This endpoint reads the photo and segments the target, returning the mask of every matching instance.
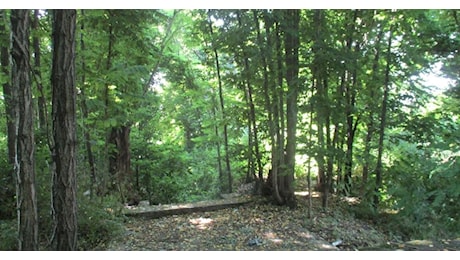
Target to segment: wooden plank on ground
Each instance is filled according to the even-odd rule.
[[[249,196],[243,196],[239,197],[225,199],[213,200],[190,203],[179,204],[157,205],[141,207],[127,207],[123,210],[125,215],[131,217],[158,218],[166,216],[184,214],[198,212],[212,211],[217,210],[239,206],[253,201],[253,198]]]

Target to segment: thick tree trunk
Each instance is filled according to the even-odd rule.
[[[296,143],[297,115],[298,110],[297,105],[298,88],[299,82],[298,78],[299,68],[299,54],[298,52],[300,44],[299,30],[300,14],[300,10],[286,10],[283,17],[284,25],[285,60],[286,68],[286,79],[288,87],[286,102],[287,106],[286,113],[287,122],[286,127],[287,127],[286,154],[286,166],[285,171],[282,176],[284,180],[284,186],[281,186],[281,194],[286,204],[291,207],[296,207],[296,202],[294,194],[294,183],[295,165]]]
[[[30,57],[29,52],[30,20],[29,10],[11,10],[11,23],[13,35],[12,58],[13,62],[12,71],[13,103],[17,102],[18,110],[16,127],[15,131],[17,135],[15,161],[15,168],[17,188],[17,204],[19,227],[19,250],[38,250],[38,221],[37,200],[35,174],[35,147],[33,117],[32,92],[31,88],[30,75],[31,68],[29,62]]]
[[[53,156],[55,163],[55,171],[53,175],[52,200],[53,218],[55,222],[52,244],[54,250],[77,250],[77,205],[76,158],[76,110],[75,44],[76,10],[54,10],[53,15],[53,57],[51,81],[53,93],[52,105],[54,146]]]
[[[125,202],[134,198],[129,198],[132,196],[136,197],[136,194],[132,194],[133,190],[131,186],[131,164],[130,141],[130,135],[131,127],[128,125],[117,127],[112,129],[109,139],[109,143],[113,144],[114,148],[112,153],[110,153],[109,160],[109,170],[111,174],[113,183],[113,187],[112,188],[119,191],[122,201]]]

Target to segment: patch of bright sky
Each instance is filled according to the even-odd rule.
[[[436,96],[443,94],[443,92],[453,85],[455,82],[454,80],[443,76],[442,72],[441,71],[442,64],[443,63],[439,62],[435,64],[434,65],[431,72],[421,74],[422,84],[429,88],[431,93],[432,93]]]

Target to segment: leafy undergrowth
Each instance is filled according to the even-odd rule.
[[[307,201],[305,197],[298,197],[298,208],[294,210],[284,207],[270,204],[263,198],[242,206],[214,211],[169,216],[156,219],[129,218],[125,224],[126,229],[124,234],[98,250],[149,251],[174,250],[179,251],[219,251],[223,250],[240,251],[261,250],[279,251],[350,250],[379,246],[385,244],[386,237],[369,223],[356,219],[340,206],[331,205],[327,212],[321,209],[319,198],[313,198],[312,219],[307,218]]]

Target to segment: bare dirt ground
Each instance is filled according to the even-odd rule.
[[[114,240],[101,250],[122,251],[224,251],[307,251],[330,250],[359,250],[363,248],[376,248],[387,245],[387,237],[370,223],[356,219],[341,208],[333,205],[326,211],[321,209],[320,200],[317,196],[313,198],[312,219],[307,217],[308,204],[305,196],[298,196],[298,208],[294,210],[285,207],[273,205],[262,198],[257,198],[253,201],[242,205],[218,210],[171,215],[158,218],[130,217],[126,222],[124,235]]]

